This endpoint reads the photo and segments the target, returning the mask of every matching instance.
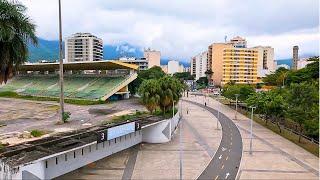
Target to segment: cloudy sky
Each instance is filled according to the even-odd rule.
[[[313,55],[318,54],[320,37],[319,30],[319,0],[314,0],[62,0],[63,36],[67,37],[76,32],[90,32],[102,38],[105,44],[117,45],[126,42],[132,45],[160,50],[163,57],[178,59],[187,59],[205,50],[210,43],[224,41],[224,36],[231,37],[238,35],[246,38],[249,46],[262,45],[269,45],[275,48],[275,58],[279,59],[291,57],[292,45],[299,45],[301,54]],[[27,13],[37,25],[37,35],[42,38],[50,40],[58,40],[58,0],[19,0],[28,7]]]

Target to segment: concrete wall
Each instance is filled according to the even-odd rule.
[[[26,164],[21,165],[17,167],[10,167],[3,163],[0,164],[0,179],[51,179],[62,175],[77,169],[81,167],[101,159],[118,152],[131,147],[142,142],[153,143],[164,143],[170,141],[172,135],[178,124],[180,116],[178,111],[172,119],[168,119],[145,126],[141,130],[106,141],[100,143],[94,142],[87,144],[86,145],[48,156]]]

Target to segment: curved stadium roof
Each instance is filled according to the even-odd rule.
[[[65,71],[66,70],[107,70],[126,69],[130,69],[137,70],[139,66],[135,65],[121,62],[113,60],[109,60],[107,61],[103,61],[77,62],[72,62],[64,63],[63,67]],[[56,63],[37,63],[20,65],[18,68],[18,71],[50,71],[59,70],[59,64],[58,62]]]

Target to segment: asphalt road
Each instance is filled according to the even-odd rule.
[[[222,139],[219,147],[214,156],[206,168],[198,178],[199,179],[215,179],[213,180],[222,179],[236,179],[237,173],[239,169],[240,164],[242,155],[242,140],[241,135],[236,125],[228,117],[214,109],[192,101],[184,100],[185,101],[201,107],[207,110],[212,113],[216,117],[217,117],[222,127]]]

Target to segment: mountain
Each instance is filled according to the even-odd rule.
[[[36,62],[40,60],[49,60],[53,61],[59,59],[59,41],[55,40],[47,40],[40,38],[38,38],[38,45],[34,46],[30,44],[28,45],[29,51],[29,56],[28,61],[31,62]],[[104,59],[117,59],[124,56],[131,57],[143,57],[143,51],[140,47],[132,45],[128,43],[121,43],[123,44],[115,45],[104,45],[103,49],[104,51]],[[161,65],[166,65],[170,59],[166,58],[161,58]],[[185,66],[185,67],[189,67],[190,63],[184,60],[183,60],[179,62]],[[63,50],[64,48],[64,41],[63,43]]]
[[[39,38],[38,39],[38,45],[34,46],[31,44],[28,45],[29,53],[28,61],[31,62],[36,62],[40,60],[58,60],[59,58],[59,41],[55,40],[47,40]],[[104,59],[118,59],[118,58],[123,56],[134,57],[143,57],[143,51],[139,47],[131,45],[127,43],[122,43],[124,44],[114,45],[104,45],[103,49],[104,51]],[[64,48],[64,41],[63,43],[63,50]]]

